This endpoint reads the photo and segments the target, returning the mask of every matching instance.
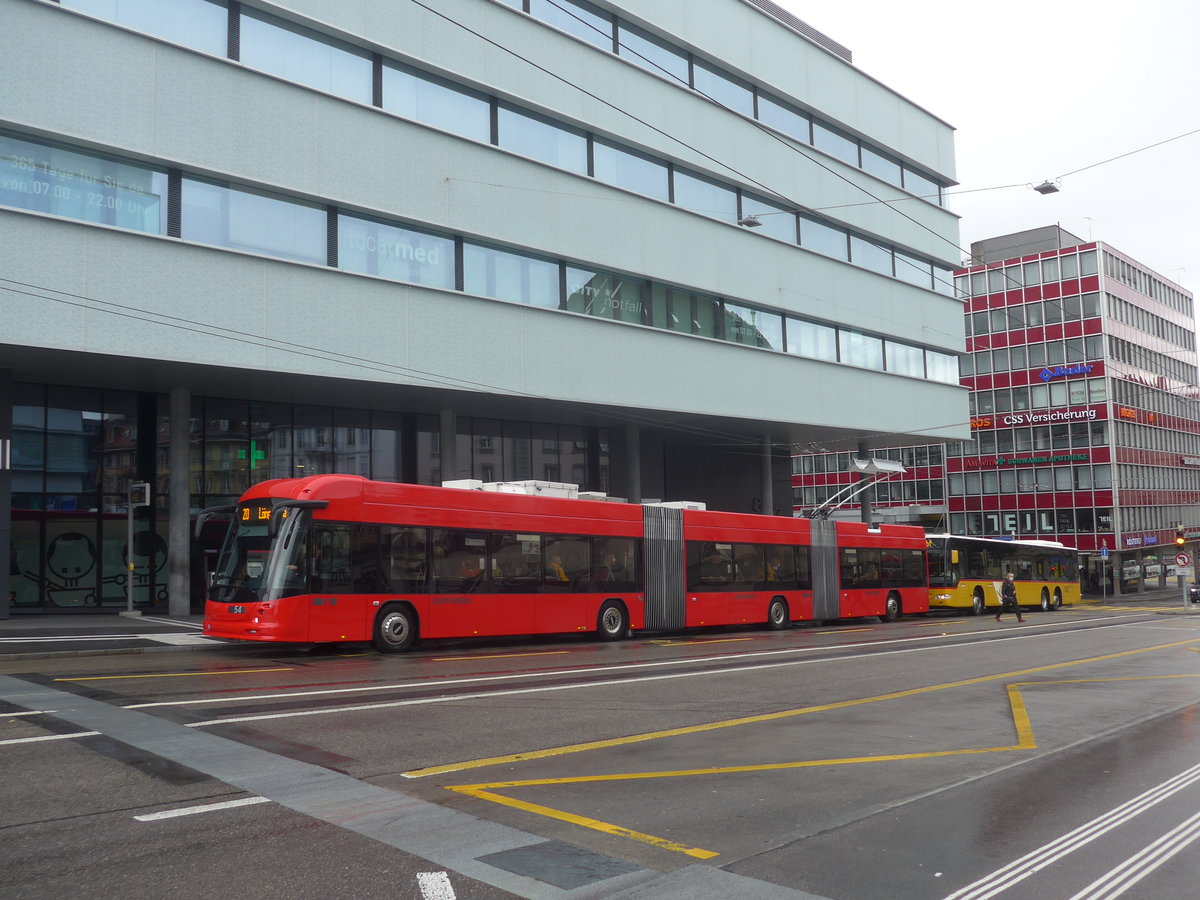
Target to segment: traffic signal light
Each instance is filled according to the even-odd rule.
[[[1183,547],[1186,542],[1186,537],[1183,528],[1177,528],[1176,531],[1174,541],[1178,547]]]

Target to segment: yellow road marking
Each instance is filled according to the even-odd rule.
[[[444,657],[433,658],[433,661],[456,661],[511,658],[568,654],[571,651],[546,651],[540,652],[501,654],[476,656]]]
[[[1057,663],[992,675],[987,675],[963,680],[819,705],[645,733],[481,759],[415,769],[403,773],[404,777],[414,778],[569,754],[632,744],[640,742],[785,719],[813,713],[846,708],[1012,678],[1047,671],[1198,643],[1200,639],[1194,639],[1078,660]]]
[[[1021,688],[1065,684],[1101,683],[1186,678],[1200,678],[1200,675],[1170,675],[1166,676],[1135,676],[1099,679],[1078,679],[1043,682],[1017,682],[1005,686],[1018,742],[1013,745],[853,757],[705,768],[688,770],[627,773],[518,780],[466,785],[445,786],[448,790],[610,834],[626,837],[676,852],[703,859],[713,858],[720,853],[695,848],[598,820],[496,794],[496,790],[524,787],[641,780],[789,770],[830,766],[900,761],[1036,749],[1036,742]],[[1093,659],[1105,659],[1146,651],[1128,651]],[[1049,666],[1027,671],[1036,671],[1059,667]]]
[[[451,787],[451,790],[511,807],[617,836],[628,838],[674,852],[680,852],[698,859],[710,859],[716,857],[718,853],[700,848],[690,847],[662,838],[625,828],[620,826],[507,797],[470,786]]]
[[[173,677],[196,677],[218,675],[244,674],[287,671],[292,671],[295,667],[276,667],[274,668],[264,668],[240,670],[203,671],[195,672],[146,674],[140,675],[121,675],[62,678],[53,679],[57,682],[77,682],[103,680],[136,679]]]
[[[834,630],[822,629],[815,633],[822,635],[831,634],[840,634],[857,632],[874,631],[878,629],[871,627],[857,627],[853,628],[847,628]]]

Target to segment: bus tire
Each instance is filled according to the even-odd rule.
[[[976,616],[982,615],[986,609],[986,603],[982,589],[977,587],[973,594],[972,600],[971,615]]]
[[[416,641],[418,621],[415,612],[405,604],[394,603],[383,607],[376,617],[372,634],[372,645],[381,652],[404,652],[411,648]]]
[[[880,622],[894,622],[902,616],[901,598],[896,592],[889,592],[885,605],[885,613],[879,616]]]
[[[1051,601],[1049,592],[1047,588],[1043,586],[1041,593],[1040,602],[1040,606],[1043,611],[1050,611],[1054,608]]]
[[[629,616],[623,604],[615,600],[608,600],[600,608],[597,621],[597,633],[601,640],[608,641],[615,641],[623,638],[629,633]]]
[[[790,625],[790,614],[788,605],[785,599],[781,597],[774,597],[770,602],[767,612],[767,625],[770,630],[782,630],[786,628]]]

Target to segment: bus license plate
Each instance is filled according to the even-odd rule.
[[[236,615],[245,613],[245,607],[241,605],[234,605],[229,608],[229,612]]]

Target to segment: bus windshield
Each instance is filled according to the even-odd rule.
[[[272,539],[270,535],[270,522],[274,503],[267,498],[243,503],[237,506],[219,557],[210,593],[210,599],[217,602],[232,603],[256,602],[260,597],[260,591],[265,584],[268,567],[271,561]]]

